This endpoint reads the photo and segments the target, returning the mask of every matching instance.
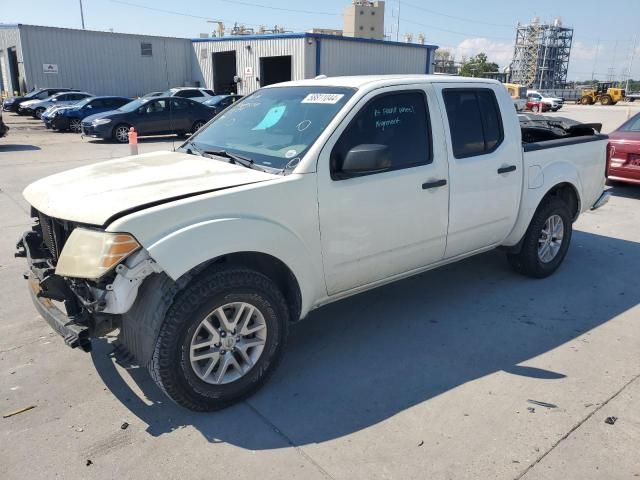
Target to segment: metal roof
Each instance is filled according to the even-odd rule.
[[[303,32],[301,33],[267,34],[259,35],[237,35],[221,37],[203,38],[194,38],[190,40],[195,43],[206,42],[244,41],[249,40],[260,40],[283,39],[301,38],[324,39],[328,39],[340,41],[345,41],[386,45],[392,45],[417,48],[423,48],[432,50],[438,48],[438,45],[409,43],[392,41],[371,39],[342,36],[316,33]]]

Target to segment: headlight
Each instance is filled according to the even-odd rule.
[[[101,119],[97,119],[92,121],[92,124],[95,125],[100,125],[107,124],[111,122],[111,119],[105,118]]]
[[[72,232],[64,246],[56,267],[56,274],[61,276],[79,278],[98,279],[141,247],[132,235],[124,233],[112,233],[81,228],[76,228]]]

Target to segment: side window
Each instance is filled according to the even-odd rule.
[[[45,91],[40,93],[36,96],[37,99],[41,99],[42,100],[47,98],[52,95],[53,95],[53,92]]]
[[[104,108],[110,105],[108,105],[109,100],[105,99],[98,99],[93,101],[92,101],[87,105],[91,105],[93,109],[100,108]]]
[[[489,89],[444,89],[443,94],[451,135],[451,142],[455,158],[463,158],[485,154],[494,151],[502,142],[504,137],[503,128],[501,121],[500,112],[494,92]]]
[[[164,100],[156,100],[158,101],[153,101],[148,103],[144,109],[144,113],[150,114],[163,112],[166,108],[166,101]]]
[[[385,171],[394,170],[432,163],[432,148],[430,126],[425,94],[419,91],[383,94],[368,102],[349,124],[334,147],[331,154],[331,174],[333,179],[340,179],[340,174],[345,157],[350,150],[356,146],[374,144],[387,146],[388,165]]]
[[[190,98],[201,97],[205,96],[198,90],[184,90],[175,95],[177,96],[185,98]]]
[[[63,94],[55,97],[58,101],[65,101],[70,100],[72,99],[70,95],[68,94]]]
[[[182,110],[187,110],[190,106],[190,102],[186,100],[178,98],[173,98],[171,101],[171,109],[175,111]]]
[[[207,94],[211,96],[215,96],[215,94],[213,90],[207,89],[205,91]]]

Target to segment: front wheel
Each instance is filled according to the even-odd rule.
[[[509,253],[507,257],[509,262],[514,269],[520,273],[535,278],[543,278],[549,276],[560,266],[568,250],[572,234],[572,220],[567,204],[559,198],[551,198],[543,203],[535,213],[523,240],[519,253]]]
[[[128,134],[130,129],[129,125],[124,124],[120,124],[115,127],[112,134],[114,140],[120,143],[128,143],[129,139]]]
[[[149,368],[151,375],[160,388],[176,403],[194,411],[211,411],[226,407],[250,395],[260,387],[277,366],[286,342],[289,319],[288,311],[284,297],[272,280],[258,272],[240,267],[223,267],[203,274],[192,281],[176,298],[169,310],[161,327]]]
[[[39,108],[35,110],[34,115],[35,118],[41,119],[43,112],[44,114],[45,109],[43,108]]]
[[[71,119],[69,123],[69,129],[73,132],[79,133],[81,130],[81,120],[79,119]]]

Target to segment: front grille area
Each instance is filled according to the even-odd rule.
[[[42,237],[44,245],[51,255],[55,264],[57,261],[67,239],[75,227],[72,223],[50,217],[43,213],[33,209],[32,216],[36,218],[42,232]]]

